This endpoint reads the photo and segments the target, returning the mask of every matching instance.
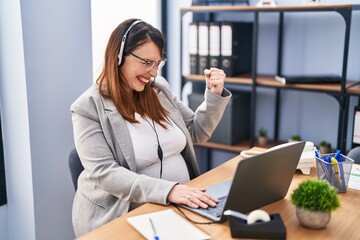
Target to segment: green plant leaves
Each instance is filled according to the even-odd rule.
[[[259,136],[263,136],[266,137],[267,135],[267,130],[264,128],[260,128],[259,131]]]
[[[309,179],[304,181],[295,189],[291,195],[291,202],[295,205],[300,208],[305,209],[312,211],[332,212],[340,206],[340,202],[337,193],[336,189],[326,182],[321,180],[315,179]]]

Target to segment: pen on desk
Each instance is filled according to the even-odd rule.
[[[340,151],[341,150],[337,150],[334,156],[334,157],[338,162],[339,169],[340,173],[340,177],[342,181],[341,180],[342,186],[340,186],[344,189],[346,189],[345,172],[344,174],[343,162],[346,160],[344,160]]]
[[[149,218],[150,223],[153,230],[154,236],[154,240],[160,240],[158,236],[153,222],[151,218]]]
[[[315,147],[314,149],[315,153],[315,157],[319,159],[317,160],[319,165],[320,165],[323,170],[324,173],[321,177],[320,175],[320,179],[326,179],[330,180],[329,173],[328,169],[327,168],[326,163],[320,151]]]
[[[342,185],[342,181],[340,175],[339,165],[337,160],[333,157],[331,158],[331,162],[332,162],[335,174],[335,175],[337,178],[340,184],[340,186]]]

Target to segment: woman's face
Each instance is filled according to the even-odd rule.
[[[157,65],[156,65],[150,69],[148,69],[152,62],[159,63],[162,59],[159,49],[155,43],[150,41],[140,46],[125,57],[123,65],[120,70],[128,83],[131,89],[135,91],[140,92],[144,90],[146,84],[150,83],[150,77],[156,77],[157,73]],[[144,59],[147,63],[145,65]]]

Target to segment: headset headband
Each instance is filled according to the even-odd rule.
[[[126,31],[122,39],[120,50],[118,56],[118,66],[120,66],[122,62],[122,60],[125,44],[127,36],[127,35],[133,27],[137,24],[142,22],[141,20],[137,20],[133,22]]]

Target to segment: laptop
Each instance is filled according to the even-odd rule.
[[[226,216],[222,213],[226,210],[231,210],[243,213],[247,213],[284,198],[287,193],[305,144],[305,140],[291,144],[287,144],[282,147],[271,149],[263,153],[240,161],[238,164],[233,180],[231,180],[210,186],[205,190],[208,194],[218,198],[219,202],[215,208],[210,207],[206,209],[200,208],[194,208],[184,205],[178,205],[203,216],[217,222],[226,221]]]

